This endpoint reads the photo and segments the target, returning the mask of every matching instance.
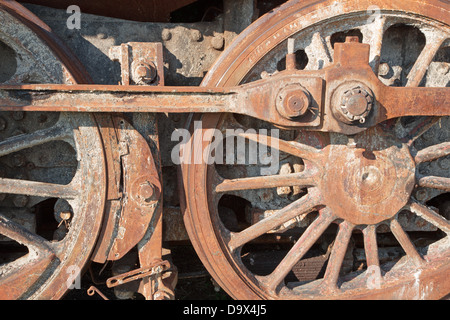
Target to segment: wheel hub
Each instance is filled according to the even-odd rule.
[[[415,164],[406,145],[391,143],[389,139],[379,136],[367,145],[367,139],[360,139],[347,145],[336,144],[329,147],[325,175],[321,184],[321,188],[325,203],[331,208],[336,215],[356,225],[365,224],[363,225],[376,224],[384,220],[392,218],[408,201],[414,186]]]

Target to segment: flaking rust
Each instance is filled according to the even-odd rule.
[[[121,72],[110,82],[94,84],[78,61],[44,23],[16,2],[0,0],[0,80],[0,204],[9,212],[0,214],[0,245],[14,252],[0,257],[6,261],[0,267],[0,298],[59,299],[67,290],[67,273],[76,284],[82,269],[91,261],[101,264],[114,260],[107,286],[114,289],[117,297],[132,297],[136,291],[148,299],[173,299],[178,271],[163,251],[163,240],[170,242],[190,240],[208,272],[235,299],[296,299],[439,298],[449,293],[449,228],[448,201],[450,182],[448,175],[450,95],[446,62],[450,25],[448,5],[439,0],[359,1],[290,1],[249,25],[248,11],[255,15],[257,0],[226,0],[219,19],[209,26],[207,16],[218,8],[206,8],[200,23],[132,26],[126,37],[125,22],[107,19],[106,15],[124,16],[119,7],[103,11],[104,17],[89,24],[84,41],[110,59],[96,69],[107,79],[113,62],[119,62]],[[210,130],[260,128],[266,130],[268,124],[283,133],[270,141],[260,131],[236,131],[236,137],[280,152],[273,174],[263,175],[259,165],[211,163],[198,155],[209,156],[216,139]],[[177,123],[173,129],[190,128],[190,139],[183,149],[181,168],[177,171],[165,151],[172,128],[165,127],[169,119]],[[421,51],[388,55],[404,35],[410,36],[404,46],[412,50],[416,44]],[[193,0],[179,0],[153,10],[161,15]],[[191,306],[185,313],[215,315],[217,309],[196,309]],[[62,31],[62,35],[72,46],[77,40]],[[231,33],[243,32],[230,45]],[[95,7],[83,2],[83,9],[97,11]],[[218,58],[215,66],[203,64]],[[93,286],[87,294],[100,293]],[[28,247],[28,255],[16,247]]]
[[[450,112],[450,88],[390,87],[383,84],[373,72],[369,63],[370,53],[370,45],[356,42],[354,37],[347,37],[345,43],[335,43],[334,62],[328,67],[318,71],[286,70],[274,76],[247,84],[225,88],[207,87],[178,87],[158,86],[159,81],[163,81],[161,74],[161,63],[145,73],[155,73],[152,82],[138,86],[127,85],[133,77],[127,70],[137,63],[145,70],[149,60],[134,60],[128,68],[122,71],[122,81],[125,85],[24,85],[20,86],[6,85],[0,86],[0,111],[26,110],[31,111],[111,112],[195,113],[237,113],[254,117],[283,127],[300,128],[317,131],[342,133],[350,135],[359,133],[385,121],[403,116],[447,116]]]
[[[297,138],[280,138],[277,144],[284,153],[303,160],[305,173],[300,177],[294,173],[263,176],[237,168],[234,177],[226,179],[232,169],[209,165],[207,160],[198,165],[182,164],[186,202],[185,221],[187,230],[201,259],[220,285],[235,299],[433,299],[444,296],[449,290],[448,271],[449,220],[442,220],[440,210],[423,201],[417,204],[413,194],[418,185],[424,185],[435,197],[449,191],[448,171],[441,171],[433,178],[424,179],[417,174],[422,168],[425,175],[432,175],[431,165],[420,168],[414,157],[414,142],[418,143],[425,152],[418,157],[429,162],[448,156],[448,138],[446,126],[436,127],[437,119],[446,119],[450,112],[446,76],[439,86],[419,86],[421,81],[430,83],[433,76],[424,77],[441,45],[434,44],[434,34],[448,39],[448,28],[435,28],[429,33],[427,22],[417,17],[425,11],[435,20],[449,22],[449,8],[440,1],[397,1],[376,0],[340,2],[333,1],[303,2],[292,1],[252,25],[240,35],[236,45],[225,52],[205,79],[202,85],[227,88],[249,82],[254,85],[257,79],[275,79],[294,67],[292,52],[310,60],[297,75],[310,75],[321,70],[325,85],[323,104],[323,125],[318,128],[324,143],[317,143],[310,149],[315,127],[299,131]],[[300,186],[305,189],[304,196],[285,203],[272,214],[236,229],[230,218],[220,218],[223,213],[217,199],[240,196],[250,203],[247,208],[264,208],[272,197],[269,186],[284,187]],[[315,218],[285,251],[271,246],[273,263],[269,266],[266,257],[257,262],[258,250],[252,246],[269,237],[275,229],[290,221],[293,217],[311,215]],[[307,252],[312,254],[314,245],[324,245],[328,236],[332,238],[331,251],[323,274],[309,279],[306,284],[291,276],[291,272],[308,259]],[[408,227],[416,231],[416,226],[404,224],[404,211],[411,211],[411,204],[422,218],[445,233],[439,238],[430,239],[431,246],[405,232]],[[394,60],[400,56],[398,41],[416,27],[427,41],[410,63]],[[204,114],[193,119],[190,123],[201,120],[204,127],[224,131],[235,126],[233,118],[227,115]],[[214,141],[206,137],[206,130],[194,129],[192,140],[185,153],[185,159],[189,160],[198,152],[207,152]],[[304,95],[287,92],[287,102],[279,105],[278,111],[286,117],[303,115]],[[365,255],[365,264],[352,273],[355,235],[362,231],[363,235],[358,244]],[[387,269],[380,261],[379,251],[385,254],[390,246],[402,249],[405,255],[393,257]],[[393,67],[394,79],[384,78],[377,72],[382,61],[384,69]],[[396,87],[378,86],[385,80],[396,82]],[[398,76],[399,70],[406,75],[414,64],[408,81]],[[434,125],[425,142],[419,137]],[[270,114],[266,109],[266,121],[278,124]],[[399,23],[407,25],[399,36],[396,28]],[[438,141],[438,132],[445,142],[439,146],[430,146]],[[257,142],[262,134],[257,133],[248,137]],[[409,47],[415,39],[401,41]],[[308,173],[314,174],[313,167],[319,171],[308,180]],[[435,118],[420,117],[434,113]],[[352,26],[342,31],[344,23]],[[252,197],[247,194],[259,194],[264,196]],[[412,16],[417,21],[410,25]],[[288,182],[296,177],[297,183]]]
[[[119,144],[121,147],[121,153],[120,157],[122,165],[123,183],[120,218],[117,231],[119,235],[115,240],[108,255],[108,260],[116,260],[122,257],[142,239],[149,225],[161,195],[161,185],[157,169],[151,152],[147,142],[124,118],[116,117],[114,123],[118,133]]]

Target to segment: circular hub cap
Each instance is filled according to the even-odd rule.
[[[392,217],[407,203],[414,186],[415,164],[407,147],[394,145],[388,146],[386,141],[380,137],[380,141],[376,141],[387,146],[373,151],[367,148],[359,148],[356,144],[346,145],[333,145],[329,147],[328,156],[324,177],[320,185],[325,202],[333,211],[336,215],[356,225],[363,224],[375,224]]]
[[[357,81],[352,81],[341,84],[336,90],[333,95],[332,103],[333,105],[332,109],[335,116],[341,121],[345,123],[352,123],[356,121],[363,123],[373,108],[374,98],[373,94],[370,88],[363,84]]]

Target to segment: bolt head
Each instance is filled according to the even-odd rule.
[[[148,71],[147,67],[144,65],[141,64],[137,66],[135,70],[135,75],[138,77],[143,78],[147,77]]]
[[[442,157],[438,163],[438,166],[442,169],[450,169],[450,159],[447,157],[443,158]]]
[[[132,78],[135,83],[139,85],[143,85],[148,84],[154,82],[157,76],[157,70],[155,64],[152,62],[146,63],[148,62],[138,61],[133,61],[132,66]]]
[[[379,66],[379,73],[378,71],[379,76],[387,76],[390,70],[390,67],[388,63],[381,63]]]
[[[153,200],[153,196],[155,195],[155,190],[153,185],[149,182],[144,182],[146,183],[141,184],[139,188],[139,195],[142,200],[147,203]]]
[[[350,113],[356,116],[360,116],[367,112],[368,108],[370,107],[371,99],[366,99],[369,97],[367,93],[366,93],[359,90],[355,91],[352,91],[348,97],[344,98],[344,102],[343,104]]]
[[[345,84],[337,90],[338,99],[333,106],[333,111],[339,120],[345,123],[352,124],[356,122],[363,123],[365,122],[367,117],[372,109],[374,104],[374,97],[372,92],[366,85],[352,83],[350,84]]]
[[[285,102],[286,106],[285,106],[287,111],[292,114],[293,117],[301,116],[306,113],[307,109],[309,105],[309,97],[302,91],[291,94],[287,97]]]
[[[292,120],[302,116],[307,112],[311,104],[311,97],[307,90],[297,84],[293,84],[280,90],[277,96],[276,107],[279,113],[285,118]]]
[[[425,201],[427,199],[428,195],[427,191],[424,189],[420,189],[415,192],[415,198],[420,201]]]

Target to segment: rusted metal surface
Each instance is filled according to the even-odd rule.
[[[425,9],[430,18],[448,23],[448,5],[433,0],[433,9],[419,1],[397,2],[381,1],[341,3],[335,7],[331,1],[288,3],[248,28],[216,63],[203,82],[205,86],[229,87],[267,77],[267,69],[271,79],[284,72],[273,68],[282,55],[281,44],[291,55],[293,50],[286,43],[288,38],[295,37],[302,45],[314,47],[318,51],[308,51],[309,67],[322,69],[326,73],[327,89],[324,115],[335,122],[326,128],[354,135],[316,134],[300,130],[295,139],[281,139],[272,145],[284,153],[302,159],[304,166],[302,174],[290,172],[264,176],[246,174],[242,168],[222,170],[219,165],[211,166],[206,160],[200,164],[186,164],[182,166],[186,201],[185,223],[190,237],[207,269],[227,292],[236,299],[418,299],[443,297],[449,289],[449,282],[443,274],[448,274],[449,245],[449,220],[443,220],[442,212],[421,201],[417,202],[413,195],[422,193],[417,188],[422,178],[416,173],[422,160],[448,156],[447,118],[440,127],[435,121],[427,123],[419,119],[397,131],[387,122],[358,134],[354,128],[366,126],[375,118],[386,120],[395,113],[400,116],[432,109],[430,100],[443,98],[447,89],[438,89],[427,98],[413,95],[421,90],[417,88],[437,50],[425,47],[419,61],[412,69],[407,88],[385,88],[381,91],[371,86],[378,81],[376,72],[383,58],[380,52],[386,25],[398,22],[402,19],[387,15],[368,24],[366,10],[370,3],[384,10],[394,9],[421,14]],[[249,194],[271,194],[270,188],[299,186],[305,190],[303,195],[277,205],[273,213],[252,221],[241,220],[242,227],[236,229],[220,212],[226,197],[243,198],[252,206],[265,206],[264,200]],[[292,229],[284,230],[283,226],[296,217],[313,216],[305,231],[300,231],[289,250],[278,261],[275,253],[271,256],[276,265],[269,271],[261,274],[248,257],[262,236],[278,230],[281,237],[289,239]],[[327,237],[334,239],[325,272],[321,277],[311,278],[303,285],[288,277],[295,265],[302,262],[305,254],[312,246],[323,243]],[[445,234],[424,246],[405,232],[404,210],[419,216]],[[356,229],[363,232],[364,265],[357,272],[344,271],[347,252],[352,249]],[[343,21],[360,30],[366,40],[365,44],[336,42],[333,47],[329,46],[331,30],[339,30]],[[221,131],[236,127],[235,122],[244,123],[241,118],[213,114],[194,117],[195,121],[202,121],[203,128],[215,128]],[[406,254],[383,266],[380,260],[391,248],[384,248],[379,234],[387,230]],[[186,160],[193,156],[193,150],[208,153],[211,147],[211,137],[197,128],[187,149]],[[447,172],[441,171],[442,176],[430,177],[422,181],[435,195],[448,193]],[[422,133],[440,132],[443,140],[422,147],[416,162],[413,144],[420,145]],[[448,97],[434,107],[443,116],[449,115]],[[437,27],[435,37],[448,39],[448,29],[441,30]],[[261,141],[258,133],[242,135],[252,141]],[[344,69],[328,68],[336,63],[336,58]],[[286,59],[286,66],[294,66],[291,56]],[[360,15],[363,20],[360,26],[355,18]],[[319,28],[311,27],[319,22],[325,25]],[[369,74],[373,81],[361,80]],[[325,50],[333,50],[335,59]],[[319,58],[326,68],[319,66]],[[431,42],[436,38],[428,34]],[[323,21],[333,18],[328,24]],[[349,19],[346,13],[353,13]]]
[[[151,265],[144,268],[137,269],[120,275],[109,278],[106,283],[109,288],[113,287],[144,278],[155,276],[157,276],[166,271],[171,267],[168,261],[157,261]]]
[[[24,209],[43,200],[55,199],[54,218],[57,223],[52,242],[37,233],[37,225],[24,210],[16,220],[14,211],[0,216],[0,235],[28,247],[29,253],[0,266],[0,298],[59,298],[66,290],[59,275],[71,265],[84,267],[92,250],[92,262],[118,261],[106,285],[116,290],[116,297],[128,298],[137,291],[147,299],[173,299],[178,269],[163,257],[163,241],[191,240],[208,272],[235,299],[374,299],[437,299],[449,294],[449,221],[445,200],[450,190],[448,171],[450,94],[445,76],[435,77],[443,63],[437,52],[449,46],[449,7],[437,0],[392,3],[384,0],[336,2],[335,1],[289,2],[255,22],[228,47],[229,31],[211,36],[211,48],[224,52],[206,76],[201,87],[166,86],[162,43],[130,42],[111,48],[110,57],[121,64],[121,85],[77,85],[73,82],[89,82],[76,63],[65,65],[70,60],[56,42],[44,34],[51,30],[14,3],[0,1],[0,15],[17,15],[10,25],[30,27],[57,54],[55,72],[63,71],[54,85],[38,77],[27,84],[19,69],[5,72],[6,84],[0,84],[0,111],[13,112],[11,118],[19,122],[29,114],[62,112],[54,125],[23,135],[10,135],[0,142],[0,156],[6,157],[5,164],[32,170],[25,156],[16,152],[48,142],[63,140],[75,150],[72,178],[66,184],[0,176],[0,194],[14,194],[14,199],[0,196],[0,200]],[[163,175],[161,147],[168,139],[159,132],[157,115],[190,113],[188,125],[193,136],[183,148],[180,181],[181,198],[174,207],[163,203]],[[260,164],[229,166],[207,160],[191,163],[199,154],[211,156],[214,140],[211,128],[223,133],[230,129],[240,129],[234,136],[281,153],[276,173],[261,176]],[[410,24],[425,36],[412,43],[423,45],[412,63],[404,53],[388,59],[384,43],[403,31],[401,24]],[[63,266],[51,269],[55,276],[34,292],[28,292],[42,274],[47,274],[56,260]],[[269,128],[283,133],[275,138],[248,129]],[[383,11],[373,20],[367,9],[372,4]],[[192,30],[191,41],[202,42],[203,34]],[[173,35],[168,30],[161,35],[166,46]],[[397,56],[406,58],[390,70]],[[188,235],[179,222],[183,214]],[[88,295],[102,292],[90,287]],[[260,257],[273,264],[265,266]],[[0,129],[9,125],[5,119]],[[193,125],[199,119],[202,127]]]
[[[147,85],[160,86],[164,85],[163,47],[161,43],[128,43],[113,47],[110,48],[110,56],[113,61],[119,61],[121,65],[121,84],[127,86],[131,84],[140,85]]]
[[[66,290],[66,270],[74,270],[76,276],[88,258],[85,249],[91,250],[96,241],[91,236],[98,232],[101,224],[106,182],[103,154],[101,152],[101,142],[98,136],[94,136],[86,126],[93,123],[91,118],[87,117],[83,121],[76,122],[72,120],[79,132],[76,142],[79,148],[80,162],[80,167],[70,184],[66,186],[52,183],[30,182],[23,180],[18,180],[12,185],[5,179],[4,183],[10,185],[8,192],[46,198],[58,198],[68,203],[71,215],[69,229],[66,224],[61,224],[56,231],[63,227],[61,236],[56,233],[54,241],[48,240],[36,233],[28,231],[15,222],[6,220],[2,223],[2,233],[10,239],[20,243],[32,249],[29,254],[20,259],[2,265],[1,289],[2,288],[2,299],[20,299],[39,277],[45,271],[53,270],[54,274],[62,273],[60,278],[51,280],[37,292],[32,292],[35,296],[44,299],[62,296]],[[34,271],[37,277],[33,279],[27,276],[29,272],[33,272],[34,266],[41,268]],[[92,166],[101,169],[93,174],[88,172]],[[16,281],[13,287],[8,286],[14,277]],[[70,256],[62,256],[62,252],[72,252]],[[77,234],[77,240],[72,242],[68,241]],[[4,140],[2,144],[6,144],[9,140]],[[27,148],[26,144],[21,148]],[[87,157],[88,154],[94,158]]]
[[[108,256],[108,260],[116,260],[122,257],[142,239],[147,230],[149,224],[151,220],[161,194],[161,186],[157,169],[151,152],[145,139],[127,122],[123,118],[115,117],[115,125],[119,133],[118,137],[121,150],[120,155],[122,166],[123,180],[120,216],[116,230],[117,236],[106,239],[112,242]]]
[[[152,154],[159,154],[158,149],[151,150],[146,139],[127,121],[122,116],[116,115],[109,122],[107,117],[102,117],[98,119],[104,142],[109,174],[108,181],[108,199],[105,212],[106,218],[92,260],[99,263],[103,263],[107,260],[119,260],[143,238],[156,210],[158,215],[161,207],[157,205],[161,200],[160,167],[159,160],[155,162]],[[164,84],[162,60],[162,48],[160,44],[148,43],[128,43],[120,46],[111,48],[111,58],[121,62],[121,76],[123,85],[129,85],[132,80],[130,69],[136,63],[155,64],[155,74],[150,84],[160,86]],[[160,252],[161,248],[157,246],[148,250]],[[158,145],[158,135],[154,134],[153,142]],[[129,236],[125,237],[124,233],[128,229]],[[147,173],[140,177],[143,171]],[[135,83],[143,85],[147,83]],[[156,252],[156,257],[160,256]]]
[[[321,131],[355,134],[384,121],[402,116],[444,116],[450,114],[450,89],[436,88],[393,88],[383,85],[373,73],[369,63],[370,45],[355,43],[350,37],[348,42],[335,44],[334,64],[316,73],[309,71],[298,71],[274,76],[269,79],[257,81],[247,85],[226,89],[181,87],[141,88],[114,86],[45,86],[41,85],[13,86],[0,86],[0,90],[4,91],[0,104],[0,110],[48,111],[121,112],[159,112],[182,113],[187,112],[238,113],[248,115],[286,127],[319,127]],[[121,81],[129,84],[130,72],[128,68]],[[124,55],[125,63],[127,69],[129,59],[128,55]],[[259,108],[263,104],[267,104],[266,109]]]
[[[2,243],[2,248],[20,243],[28,249],[28,253],[10,257],[2,253],[1,278],[1,299],[57,299],[62,297],[67,290],[68,274],[74,281],[83,267],[87,263],[101,225],[106,189],[106,173],[102,148],[102,142],[93,117],[89,115],[73,116],[66,114],[55,114],[54,118],[41,114],[41,127],[32,126],[19,132],[8,122],[10,129],[2,134],[2,169],[5,170],[5,156],[20,151],[23,164],[30,163],[26,170],[34,170],[38,167],[52,166],[52,159],[59,159],[67,164],[55,173],[48,172],[37,176],[29,173],[19,176],[11,175],[13,185],[9,185],[9,178],[1,181],[9,187],[8,193],[15,193],[27,201],[14,202],[27,212],[41,203],[56,197],[54,205],[55,213],[60,209],[70,213],[70,219],[61,223],[60,213],[58,223],[48,235],[43,234],[38,228],[27,229],[14,217],[5,220],[2,215],[2,233],[8,236],[8,241]],[[1,42],[14,47],[14,52],[22,57],[21,63],[7,81],[11,83],[20,83],[30,74],[34,74],[40,82],[67,83],[86,82],[88,78],[76,60],[33,14],[13,1],[1,1],[0,6],[2,28],[9,28],[12,38],[2,33]],[[69,155],[63,155],[69,148],[64,148],[64,144],[73,145],[72,161]],[[20,114],[13,117],[19,121],[27,122],[25,114]],[[37,155],[36,147],[48,157],[32,158]],[[38,212],[53,211],[52,207]],[[57,144],[47,145],[48,141],[55,141]],[[93,167],[98,168],[95,172],[90,171]],[[57,161],[53,161],[53,165],[59,166]]]
[[[102,138],[104,151],[106,158],[107,186],[106,199],[104,213],[104,219],[98,239],[91,258],[93,262],[101,263],[105,263],[111,249],[111,245],[115,238],[122,208],[121,197],[122,199],[122,164],[120,160],[120,146],[118,141],[116,128],[114,118],[110,116],[102,116],[97,118],[100,133]]]
[[[182,16],[187,20],[177,23],[171,22],[165,23],[145,22],[137,23],[133,21],[89,14],[81,10],[80,20],[82,29],[78,30],[68,29],[66,23],[69,15],[65,10],[26,4],[27,7],[31,10],[51,28],[53,33],[60,37],[81,61],[95,83],[102,84],[117,84],[121,79],[120,69],[116,63],[108,58],[111,47],[130,42],[162,42],[165,54],[164,58],[166,83],[172,85],[181,85],[198,86],[206,73],[222,51],[212,47],[212,40],[217,36],[222,36],[227,44],[242,30],[251,23],[254,13],[253,6],[254,0],[233,0],[227,2],[227,8],[223,14],[224,19],[219,18],[212,21],[201,21],[201,15],[196,22],[191,22],[192,15],[188,12]],[[214,5],[200,8],[209,16],[220,13]],[[192,34],[200,35],[200,38],[195,38]]]
[[[23,7],[15,1],[0,1],[0,9],[9,15],[13,16],[16,20],[10,20],[9,16],[2,16],[4,24],[11,23],[19,25],[23,25],[33,31],[41,41],[44,41],[44,48],[49,48],[54,54],[60,58],[64,66],[63,70],[54,69],[51,71],[57,74],[64,73],[64,76],[67,77],[67,83],[90,83],[90,78],[84,69],[78,58],[71,53],[59,38],[52,33],[50,28],[31,12]],[[8,79],[10,83],[18,83],[23,82],[23,77],[26,77],[26,71],[30,72],[32,70],[22,70],[22,74],[17,72],[12,79]],[[16,37],[19,42],[24,40],[26,33],[21,33],[20,29],[15,31],[14,37]],[[51,69],[54,62],[48,61],[47,67]],[[32,81],[34,79],[28,79],[28,81]],[[34,52],[32,53],[35,55],[38,53]]]
[[[318,174],[321,178],[319,183],[325,202],[336,214],[355,225],[372,225],[391,218],[405,206],[416,182],[415,177],[415,164],[406,146],[399,147],[387,139],[382,131],[373,130],[357,137],[347,145],[331,145],[322,153],[327,159],[315,159],[315,164],[326,171]]]
[[[95,295],[96,292],[103,300],[109,300],[99,289],[94,286],[92,286],[88,288],[87,293],[90,297],[91,296]]]
[[[121,168],[120,177],[113,180],[121,182],[119,199],[111,202],[118,207],[109,211],[108,219],[101,235],[93,261],[102,262],[109,260],[118,260],[115,275],[107,280],[107,285],[114,288],[115,296],[120,299],[126,299],[133,296],[134,292],[140,292],[147,299],[171,299],[176,281],[176,268],[171,266],[169,262],[162,260],[162,195],[161,174],[159,154],[159,137],[156,118],[152,115],[147,116],[131,118],[138,128],[133,127],[122,116],[113,116],[114,129],[117,133],[117,141],[111,148],[116,156],[120,158]],[[162,63],[162,48],[160,44],[148,43],[130,43],[117,47],[113,47],[111,51],[113,58],[121,62],[122,83],[129,84],[162,86],[164,82]],[[130,70],[135,66],[150,66],[151,63],[155,68],[151,81],[137,81]],[[126,271],[134,265],[133,261],[139,262],[141,268],[131,271]],[[159,265],[168,267],[163,270],[154,271]],[[138,247],[136,257],[131,249]],[[143,128],[152,123],[156,125],[151,128]],[[150,70],[144,70],[146,77]]]

